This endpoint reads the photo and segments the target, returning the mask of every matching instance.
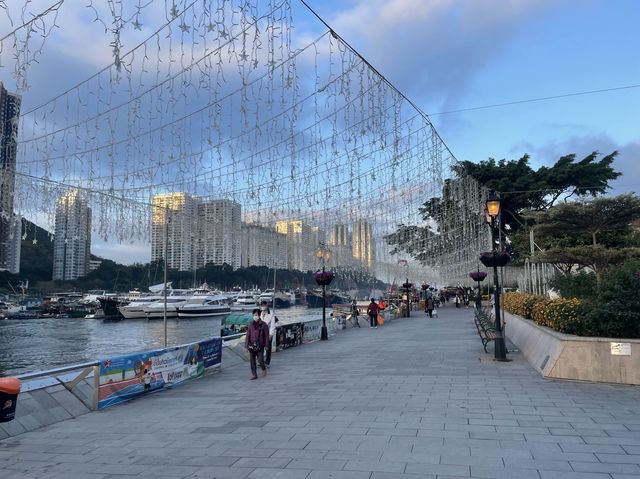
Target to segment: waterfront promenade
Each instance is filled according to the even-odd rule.
[[[343,331],[326,342],[317,342],[275,354],[268,378],[250,381],[248,364],[224,367],[220,373],[125,404],[0,441],[0,469],[2,478],[123,478],[132,477],[365,479],[402,478],[589,479],[627,479],[640,476],[640,388],[543,380],[518,353],[511,353],[512,363],[496,363],[484,352],[472,319],[473,310],[445,307],[438,319],[428,320],[423,313],[413,312],[411,319],[399,319],[374,330],[366,328]]]

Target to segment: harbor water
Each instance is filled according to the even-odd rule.
[[[106,322],[94,319],[62,318],[42,318],[25,320],[0,320],[0,377],[15,374],[48,369],[60,366],[93,361],[110,356],[160,348],[164,347],[164,326],[162,320],[123,320],[119,322]],[[205,318],[167,319],[167,337],[168,345],[180,345],[219,334],[215,326],[221,324],[219,319]],[[321,309],[311,309],[301,306],[295,306],[291,308],[275,311],[280,321],[287,322],[304,319],[319,319],[322,315]],[[327,318],[332,310],[328,309]]]

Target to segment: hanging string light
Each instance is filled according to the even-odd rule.
[[[326,232],[334,224],[354,224],[364,219],[371,227],[379,265],[398,264],[384,238],[402,225],[419,226],[430,233],[417,238],[423,249],[415,254],[425,274],[437,276],[440,282],[466,282],[480,250],[487,246],[486,229],[482,227],[482,208],[486,194],[475,181],[455,171],[456,160],[425,114],[418,109],[331,29],[307,42],[294,35],[292,10],[289,0],[137,0],[90,0],[85,8],[106,35],[105,47],[111,59],[108,65],[36,106],[30,99],[25,78],[37,58],[44,55],[58,17],[78,7],[62,0],[42,10],[30,24],[48,41],[36,45],[17,24],[32,18],[24,12],[10,33],[0,37],[0,67],[14,69],[15,87],[24,96],[19,128],[15,209],[21,215],[52,224],[56,197],[71,189],[80,189],[93,211],[92,225],[101,238],[125,242],[149,241],[152,195],[179,191],[204,199],[230,199],[241,204],[245,221],[269,225],[281,220],[301,220]],[[432,198],[439,199],[426,221],[420,206]],[[7,2],[0,0],[0,10],[8,10]],[[354,278],[361,269],[353,267]]]

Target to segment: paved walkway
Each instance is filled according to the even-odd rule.
[[[543,380],[516,352],[511,363],[495,363],[482,349],[469,309],[442,308],[439,319],[427,320],[421,312],[406,320],[397,320],[378,329],[348,330],[334,338],[276,354],[268,378],[249,382],[248,366],[228,368],[219,374],[124,405],[0,441],[0,477],[5,478],[121,478],[130,477],[366,479],[400,478],[621,479],[640,477],[640,388]]]

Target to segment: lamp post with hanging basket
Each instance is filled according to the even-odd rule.
[[[334,277],[334,272],[325,270],[325,264],[330,258],[331,252],[325,245],[321,243],[320,248],[316,251],[316,255],[322,262],[322,269],[314,274],[314,279],[318,285],[322,286],[322,292],[323,304],[322,317],[321,340],[328,340],[328,333],[326,325],[326,286],[330,284]]]
[[[495,329],[496,337],[494,341],[494,359],[497,361],[508,361],[506,354],[506,346],[502,328],[500,309],[500,288],[497,268],[506,265],[509,260],[509,256],[505,251],[498,252],[496,247],[497,237],[497,233],[501,204],[500,199],[492,192],[486,202],[486,214],[487,222],[490,226],[492,245],[492,251],[481,253],[479,260],[486,266],[493,268],[494,276],[494,297],[495,319]]]

